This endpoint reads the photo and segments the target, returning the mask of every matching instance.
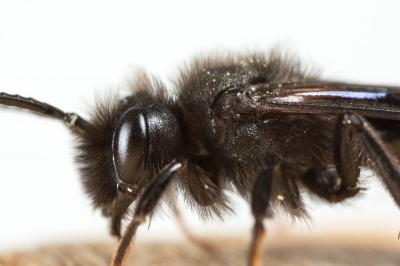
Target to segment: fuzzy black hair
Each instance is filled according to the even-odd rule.
[[[237,124],[231,124],[227,120],[220,130],[221,134],[220,138],[230,140],[222,144],[215,140],[217,129],[209,122],[214,120],[210,107],[219,93],[230,86],[238,86],[262,83],[309,82],[319,80],[316,72],[305,67],[294,57],[274,51],[268,54],[262,53],[240,54],[222,54],[195,59],[187,67],[182,70],[176,83],[179,92],[177,102],[181,111],[181,119],[184,124],[185,134],[191,138],[198,146],[191,149],[195,151],[201,150],[212,158],[211,163],[218,164],[219,185],[226,189],[232,187],[248,200],[258,173],[265,163],[266,157],[260,157],[265,151],[268,146],[268,138],[280,138],[276,136],[261,136],[260,132],[269,132],[281,134],[278,125],[285,124],[296,127],[300,130],[308,130],[314,126],[319,126],[320,120],[314,120],[307,116],[296,117],[286,116],[282,121],[278,118],[268,126],[252,122]],[[202,217],[222,216],[226,211],[230,211],[227,201],[223,194],[211,193],[203,190],[204,180],[209,180],[208,174],[203,174],[199,171],[192,171],[186,176],[187,182],[186,199],[191,207],[198,210]],[[306,213],[294,178],[295,174],[290,172],[289,180],[275,180],[272,199],[282,193],[291,195],[283,202],[272,200],[275,204],[281,205],[294,216],[305,217]],[[320,133],[316,132],[315,137],[312,131],[307,141],[311,143],[316,139],[320,141],[316,145],[316,152],[320,149],[326,149],[330,144],[330,138],[321,138]],[[331,132],[331,123],[322,127],[323,132]],[[205,199],[215,204],[202,204]],[[264,141],[257,139],[265,137]],[[287,131],[283,135],[291,132]],[[318,157],[317,153],[313,156]]]
[[[117,194],[115,177],[113,169],[111,149],[112,135],[118,119],[123,111],[122,104],[120,100],[114,97],[97,103],[85,130],[82,134],[77,135],[77,148],[78,152],[76,159],[80,166],[81,176],[84,188],[86,192],[90,197],[93,203],[94,207],[103,207],[112,203]]]

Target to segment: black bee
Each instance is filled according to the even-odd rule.
[[[261,265],[260,246],[264,232],[263,219],[271,215],[274,206],[281,206],[294,216],[306,216],[299,187],[303,187],[330,203],[339,202],[357,195],[360,190],[360,167],[369,167],[375,170],[397,204],[400,205],[400,89],[391,87],[360,85],[324,81],[308,71],[298,62],[278,53],[213,57],[197,60],[187,69],[183,71],[175,85],[176,98],[169,97],[163,84],[158,80],[143,76],[132,86],[132,90],[127,97],[98,104],[91,118],[86,120],[74,113],[66,113],[48,104],[16,95],[0,93],[0,103],[27,109],[43,115],[63,120],[72,130],[77,139],[77,160],[81,166],[82,182],[95,207],[100,208],[111,221],[111,232],[120,238],[121,222],[131,205],[135,203],[133,217],[123,235],[111,265],[121,265],[127,254],[127,250],[136,230],[154,211],[161,198],[176,193],[175,187],[183,192],[190,205],[195,207],[202,216],[222,216],[231,210],[224,194],[225,189],[236,189],[244,198],[249,199],[255,222],[252,241],[249,253],[249,266]]]

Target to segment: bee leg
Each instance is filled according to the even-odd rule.
[[[349,114],[343,116],[343,124],[351,128],[355,135],[360,141],[364,147],[366,152],[371,160],[378,175],[382,180],[388,190],[396,203],[400,208],[400,161],[385,142],[381,136],[379,131],[374,128],[366,119],[361,116],[353,114]]]
[[[354,188],[357,186],[358,179],[360,175],[361,153],[360,154],[359,142],[354,135],[350,125],[348,124],[344,118],[344,115],[341,115],[338,120],[336,126],[334,134],[333,153],[334,161],[336,168],[338,174],[341,180],[341,187]]]
[[[207,256],[211,257],[214,262],[218,262],[218,265],[227,265],[226,259],[224,257],[220,252],[220,250],[214,245],[210,242],[197,236],[192,232],[183,218],[179,209],[176,204],[176,202],[174,202],[172,206],[173,211],[176,219],[181,230],[186,238],[193,244],[204,252]]]
[[[264,218],[268,215],[269,207],[270,203],[271,193],[272,180],[277,177],[280,173],[280,168],[279,164],[270,164],[268,168],[260,172],[255,182],[254,187],[252,192],[251,203],[251,208],[255,221],[253,229],[253,233],[249,252],[248,263],[249,266],[262,266],[262,241],[265,236],[266,231],[263,222]]]
[[[125,198],[119,199],[119,204],[116,204],[111,212],[111,216],[110,231],[112,235],[118,237],[116,238],[121,238],[121,223],[129,207],[132,203],[133,200],[127,197],[128,198]]]
[[[350,187],[342,186],[341,180],[336,171],[331,170],[324,168],[317,168],[312,169],[305,174],[302,179],[303,184],[312,192],[317,195],[321,198],[326,200],[332,203],[340,202],[344,200],[352,197],[359,193],[359,191],[362,189],[354,186]]]
[[[305,185],[314,193],[327,201],[332,203],[339,202],[356,195],[362,188],[357,187],[360,174],[361,156],[360,141],[357,137],[357,135],[345,118],[346,115],[341,115],[338,120],[335,129],[333,143],[333,155],[336,171],[322,167],[316,167],[306,173],[302,180]]]
[[[178,161],[173,161],[163,168],[159,174],[155,177],[153,182],[146,189],[139,200],[135,210],[134,216],[132,220],[128,226],[120,242],[111,264],[113,266],[121,266],[127,258],[129,253],[130,244],[132,239],[135,235],[137,229],[141,224],[145,222],[146,217],[152,213],[175,173],[181,168],[183,167],[183,163]]]
[[[272,182],[274,182],[274,188],[279,188],[276,198],[282,207],[286,209],[289,213],[295,217],[304,217],[308,216],[308,215],[304,207],[303,200],[296,181],[297,175],[297,171],[296,173],[288,167],[281,167],[281,175],[283,178],[276,179]]]
[[[216,248],[210,243],[198,237],[192,232],[183,218],[181,213],[176,203],[177,202],[175,202],[172,207],[174,215],[176,219],[181,230],[187,239],[195,245],[206,252],[207,254],[211,254],[216,255]]]

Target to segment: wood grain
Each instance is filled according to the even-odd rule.
[[[271,266],[286,266],[290,265],[303,266],[389,266],[400,265],[400,243],[395,242],[374,236],[368,237],[352,237],[344,235],[340,237],[336,236],[325,236],[317,238],[292,238],[282,239],[266,246],[264,254],[264,265]],[[216,240],[208,240],[215,248],[214,254],[203,250],[188,242],[167,242],[137,243],[130,257],[129,265],[164,266],[201,266],[205,265],[214,266],[244,266],[246,263],[247,241],[236,239],[223,238]],[[0,266],[93,266],[104,266],[108,265],[115,247],[115,243],[86,243],[82,244],[62,244],[45,246],[29,251],[20,251],[0,256]]]

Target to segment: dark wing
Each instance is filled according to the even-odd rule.
[[[255,118],[269,114],[278,113],[340,114],[349,113],[358,114],[367,117],[391,120],[400,120],[400,88],[381,86],[358,85],[341,83],[302,84],[296,83],[291,83],[273,84],[264,83],[260,84],[240,87],[230,87],[221,92],[216,98],[213,105],[213,109],[214,115],[224,118],[239,119],[250,116]]]

